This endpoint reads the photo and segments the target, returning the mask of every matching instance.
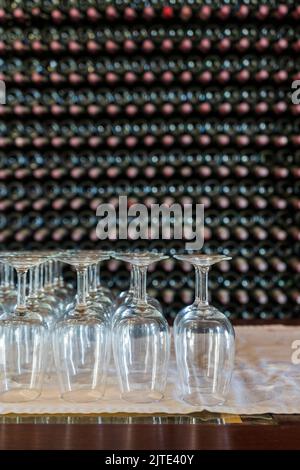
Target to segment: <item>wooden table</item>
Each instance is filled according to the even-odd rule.
[[[71,424],[11,423],[0,424],[0,450],[108,450],[229,450],[276,449],[281,450],[300,449],[300,417],[278,417],[269,423],[254,423],[202,424],[179,424],[175,423],[163,424],[142,424],[138,423],[120,424],[75,423]]]
[[[212,450],[247,450],[274,449],[283,450],[300,449],[300,415],[270,415],[249,417],[200,413],[183,417],[153,416],[148,417],[122,415],[112,416],[57,416],[53,417],[43,416],[34,417],[14,416],[3,417],[0,421],[0,450],[13,450],[17,449],[28,450],[103,450]],[[299,320],[286,323],[299,324]],[[258,322],[260,323],[275,323],[274,322]]]

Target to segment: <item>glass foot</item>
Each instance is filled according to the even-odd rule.
[[[181,399],[188,404],[193,405],[191,406],[205,407],[209,407],[218,406],[224,404],[224,403],[226,399],[223,395],[212,394],[208,392],[199,390],[195,390],[187,394],[181,395]]]
[[[0,400],[1,402],[12,403],[17,403],[31,401],[36,399],[40,396],[41,392],[39,390],[35,389],[17,388],[19,389],[14,389],[3,392],[0,395]]]
[[[154,391],[152,390],[147,391],[143,390],[139,390],[141,391],[136,391],[126,392],[121,395],[122,399],[123,399],[129,402],[138,403],[149,403],[159,401],[163,398],[163,393]]]
[[[61,395],[62,398],[66,401],[80,403],[85,403],[97,401],[101,399],[103,395],[103,392],[98,390],[88,389],[82,389],[78,390],[75,390],[66,392]]]

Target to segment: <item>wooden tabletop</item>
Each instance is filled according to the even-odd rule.
[[[281,416],[277,415],[269,415],[264,418],[256,417],[248,417],[244,419],[238,416],[210,415],[206,413],[204,417],[179,419],[175,417],[163,418],[156,417],[149,421],[141,419],[110,417],[112,418],[70,417],[37,419],[33,417],[3,417],[0,421],[0,450],[121,450],[272,450],[291,450],[300,449],[300,416],[296,415]],[[290,324],[300,324],[296,322],[283,322]]]
[[[227,424],[223,425],[213,424],[0,424],[0,450],[122,450],[263,450],[283,450],[300,449],[300,421],[293,423],[285,423],[272,425],[254,424]]]

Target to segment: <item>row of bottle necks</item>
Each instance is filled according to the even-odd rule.
[[[226,253],[238,257],[233,265],[238,272],[245,272],[251,269],[261,272],[266,272],[269,268],[279,273],[291,270],[299,273],[300,267],[298,242],[300,237],[299,222],[287,229],[277,226],[273,227],[269,230],[256,226],[251,230],[238,226],[231,228],[224,226],[213,229],[208,226],[204,226],[203,237],[205,245],[218,249],[222,248]],[[61,216],[54,212],[43,215],[39,213],[31,213],[19,217],[13,214],[8,217],[2,214],[0,220],[1,231],[0,236],[0,243],[4,245],[10,243],[22,243],[26,242],[26,246],[32,243],[57,243],[61,242],[67,244],[86,243],[91,245],[99,243],[99,233],[96,229],[100,219],[85,213],[81,217],[76,213],[67,212]],[[128,232],[125,226],[127,242],[120,240],[118,227],[112,227],[106,241],[107,245],[119,245],[127,250],[132,245],[145,249],[149,247],[160,250],[173,250],[183,249],[187,242],[191,242],[192,234],[185,227],[182,239],[178,240],[171,234],[168,239],[162,235],[157,239],[150,236],[145,240],[136,240],[135,235],[129,225]]]
[[[207,165],[213,168],[221,166],[229,166],[234,171],[235,167],[242,165],[252,167],[258,165],[263,165],[270,170],[272,165],[280,165],[288,167],[300,164],[300,150],[290,151],[289,149],[275,150],[262,150],[258,151],[253,148],[246,149],[242,151],[235,148],[227,148],[226,151],[219,152],[216,148],[210,148],[202,151],[198,148],[181,150],[177,149],[165,151],[157,149],[151,152],[122,150],[118,151],[106,151],[102,149],[95,151],[83,151],[69,150],[59,153],[52,149],[51,151],[41,152],[35,150],[25,152],[18,150],[10,151],[6,152],[0,151],[0,165],[3,169],[6,165],[14,169],[21,167],[26,167],[35,168],[42,167],[53,168],[61,166],[66,166],[69,170],[77,166],[89,168],[94,165],[107,169],[112,166],[126,168],[132,164],[137,168],[144,168],[151,165],[162,169],[165,165],[177,168],[187,165],[196,168]]]
[[[232,82],[239,85],[248,84],[258,86],[264,84],[286,85],[300,77],[299,66],[300,59],[295,55],[280,55],[276,57],[270,54],[244,55],[232,55],[224,57],[215,55],[210,55],[200,58],[193,56],[183,58],[177,55],[169,57],[158,56],[154,57],[136,56],[132,58],[127,58],[123,56],[79,59],[65,56],[57,60],[50,58],[27,58],[11,57],[0,59],[0,78],[11,87],[22,85],[39,86],[52,84],[64,86],[68,83],[74,86],[118,86],[122,83],[129,87],[155,84],[170,86],[174,83],[187,85],[206,86],[216,84],[224,86]]]
[[[127,162],[99,165],[94,161],[80,164],[61,160],[55,163],[52,159],[40,161],[38,165],[29,163],[28,159],[24,159],[21,164],[16,162],[14,155],[12,159],[6,158],[2,159],[0,154],[0,181],[22,181],[29,182],[33,180],[48,180],[49,177],[55,181],[59,181],[63,179],[79,180],[86,184],[85,178],[92,180],[97,180],[98,186],[106,182],[108,177],[111,181],[117,182],[115,192],[118,193],[127,180],[131,181],[129,184],[139,188],[141,184],[146,184],[149,179],[154,186],[153,194],[161,194],[161,178],[165,179],[165,184],[173,187],[172,191],[176,194],[182,194],[179,181],[189,179],[192,188],[197,178],[199,187],[195,187],[194,192],[215,196],[219,195],[235,196],[239,194],[248,197],[254,196],[257,192],[262,195],[283,194],[290,191],[286,182],[292,183],[299,179],[299,164],[278,164],[275,160],[272,168],[267,164],[235,164],[231,163],[221,164],[214,162],[195,165],[183,162],[181,166],[167,163],[163,164],[148,163],[138,166],[129,157]],[[236,178],[240,179],[240,188],[233,189],[231,185],[236,184]],[[139,193],[139,189],[128,188],[129,193]],[[257,189],[257,179],[260,179],[261,189]],[[67,181],[64,185],[68,186],[71,182]],[[11,185],[9,185],[7,190],[9,194]],[[66,189],[62,189],[63,194]],[[191,191],[190,187],[187,192]]]
[[[269,20],[274,21],[298,20],[300,16],[300,8],[293,0],[287,0],[283,3],[279,1],[271,0],[267,2],[258,2],[254,0],[250,0],[241,4],[233,0],[228,2],[210,1],[189,0],[189,1],[178,0],[166,5],[164,1],[155,1],[148,4],[138,2],[134,4],[128,1],[120,1],[115,5],[99,1],[82,0],[78,5],[70,1],[58,4],[50,2],[28,0],[20,5],[8,2],[0,7],[0,22],[18,22],[22,23],[28,21],[51,21],[55,24],[60,24],[64,22],[75,22],[86,21],[94,23],[103,21],[113,22],[122,21],[131,22],[142,20],[147,22],[160,20],[164,22],[177,21],[187,22],[193,20],[205,22],[211,20],[223,22],[232,19],[242,21],[252,18],[259,21]]]
[[[31,147],[36,149],[43,148],[65,149],[67,147],[74,149],[93,149],[101,147],[112,149],[126,148],[132,150],[141,149],[152,149],[158,146],[168,149],[178,146],[188,149],[199,145],[201,149],[213,146],[224,149],[233,146],[244,149],[253,147],[259,150],[268,147],[279,149],[290,147],[297,149],[300,144],[300,119],[281,119],[237,120],[228,118],[223,120],[211,119],[195,122],[185,120],[181,122],[160,120],[150,121],[138,121],[130,123],[125,121],[116,122],[84,120],[80,122],[73,120],[68,120],[60,122],[51,120],[42,123],[36,119],[26,122],[21,120],[15,121],[0,120],[0,144],[2,148],[22,148],[27,149]]]
[[[66,119],[70,117],[85,117],[103,115],[103,118],[122,119],[126,117],[143,119],[145,116],[158,118],[162,115],[169,119],[179,115],[185,117],[198,115],[211,117],[228,116],[267,116],[271,115],[275,117],[283,115],[299,116],[300,112],[300,105],[292,103],[290,96],[290,89],[279,88],[275,91],[274,87],[265,87],[254,91],[252,88],[239,89],[231,87],[223,90],[215,88],[206,90],[202,90],[177,88],[168,91],[161,88],[153,88],[152,90],[140,89],[136,91],[130,91],[123,88],[117,89],[113,92],[105,90],[96,92],[85,89],[74,90],[70,89],[48,89],[41,91],[37,89],[24,90],[18,89],[10,89],[7,94],[5,105],[0,105],[0,115],[5,117],[18,116],[32,117],[39,116],[48,116],[50,120],[52,115]]]
[[[88,209],[84,198],[72,198],[69,204],[62,198],[55,198],[52,202],[45,198],[36,199],[34,204],[21,197],[14,205],[10,199],[0,199],[1,219],[2,228],[6,223],[17,228],[24,225],[29,224],[31,228],[38,228],[40,217],[53,228],[61,223],[67,227],[71,228],[81,224],[88,228],[93,227],[97,220],[96,212],[99,205],[109,205],[116,214],[125,207],[130,213],[129,218],[133,216],[132,212],[135,204],[142,204],[150,214],[157,206],[163,211],[174,211],[176,208],[175,203],[182,208],[183,217],[187,217],[191,212],[191,216],[196,216],[197,212],[196,204],[203,204],[208,237],[211,230],[220,239],[227,239],[226,232],[230,230],[230,235],[240,240],[251,238],[258,240],[266,240],[267,234],[280,241],[285,240],[293,227],[300,227],[300,213],[296,211],[293,213],[285,208],[275,212],[273,207],[257,211],[258,208],[245,209],[237,211],[236,208],[230,208],[205,205],[205,200],[181,200],[153,199],[149,198],[143,199],[131,199],[123,195],[123,199],[93,199]],[[171,221],[175,217],[171,214]],[[67,208],[70,204],[71,209]]]
[[[125,135],[110,135],[106,137],[96,131],[91,134],[87,130],[83,130],[84,135],[76,135],[81,133],[81,125],[72,125],[74,132],[70,129],[65,132],[70,135],[69,139],[60,129],[56,133],[46,128],[39,127],[39,132],[35,129],[31,133],[32,125],[27,130],[25,126],[21,125],[3,126],[3,120],[0,124],[0,147],[10,150],[13,148],[27,150],[31,148],[49,150],[49,148],[60,149],[64,150],[68,148],[75,149],[95,149],[99,148],[118,149],[123,148],[136,150],[137,148],[146,150],[155,148],[157,146],[167,149],[178,146],[189,149],[190,147],[198,145],[201,148],[207,148],[213,146],[226,149],[230,146],[236,145],[239,148],[246,149],[251,146],[259,149],[270,147],[275,150],[279,148],[289,147],[296,150],[300,144],[300,133],[286,133],[283,128],[280,134],[276,134],[276,126],[274,125],[274,134],[267,134],[253,131],[249,131],[249,135],[242,133],[235,134],[233,130],[231,134],[221,132],[209,131],[208,133],[194,132],[191,134],[186,131],[178,135],[178,132],[167,131],[165,135],[153,135],[151,131],[143,135],[137,136],[135,132]],[[21,132],[16,131],[17,126],[20,128]],[[1,127],[5,129],[1,133]],[[109,131],[105,130],[105,134]]]
[[[21,216],[14,214],[7,217],[2,214],[0,218],[1,233],[0,234],[0,243],[4,243],[8,241],[15,240],[19,242],[24,242],[30,240],[34,240],[40,242],[51,240],[58,242],[65,240],[71,240],[75,242],[80,242],[87,239],[97,242],[98,238],[97,232],[95,228],[99,219],[91,228],[90,225],[94,218],[85,214],[81,216],[76,213],[66,212],[65,214],[47,213],[43,216],[37,213]],[[252,230],[248,230],[244,227],[240,226],[230,229],[226,226],[222,226],[215,229],[208,227],[204,227],[204,239],[206,243],[212,240],[222,243],[228,242],[233,243],[248,243],[254,247],[254,252],[262,252],[265,256],[265,240],[269,240],[273,247],[271,251],[277,250],[278,256],[284,256],[293,250],[290,245],[299,242],[300,238],[300,233],[299,224],[295,224],[287,229],[279,226],[272,227],[269,231],[256,225]],[[253,259],[253,265],[257,269],[263,272],[268,266],[259,260]],[[118,227],[110,232],[108,239],[113,242],[118,238]],[[187,243],[192,235],[192,229],[183,238],[183,243]],[[279,270],[284,269],[280,263],[276,264],[276,257],[273,268]],[[129,230],[128,239],[134,240],[135,233]],[[242,247],[237,246],[233,251],[242,251]],[[298,264],[296,264],[294,269],[298,269]],[[193,232],[194,234],[196,229],[194,226]],[[173,239],[172,232],[170,238]],[[297,250],[295,246],[295,254]]]
[[[116,28],[110,29],[106,27],[89,29],[84,28],[42,29],[31,28],[25,29],[18,28],[6,29],[0,28],[1,35],[0,46],[0,51],[2,55],[14,53],[23,56],[27,54],[34,55],[49,54],[69,54],[74,55],[83,54],[92,55],[102,53],[109,55],[122,54],[132,55],[142,53],[149,54],[165,53],[166,55],[172,53],[193,54],[198,53],[203,54],[214,53],[218,54],[237,53],[257,53],[296,54],[300,51],[299,28],[288,26],[277,28],[266,26],[259,30],[253,25],[243,27],[226,25],[223,29],[218,27],[198,28],[200,27],[182,29],[177,27],[176,29],[159,27],[149,28],[120,29]],[[24,42],[24,34],[29,38]]]
[[[58,198],[64,198],[67,202],[79,197],[78,203],[79,207],[84,205],[82,201],[86,201],[91,208],[95,208],[98,202],[109,202],[115,206],[118,205],[118,197],[126,195],[133,204],[138,197],[147,206],[163,200],[166,204],[171,204],[176,200],[182,204],[195,203],[203,203],[208,209],[215,204],[220,208],[225,209],[230,206],[242,209],[251,208],[265,210],[268,206],[285,210],[288,206],[298,208],[299,182],[290,177],[276,180],[272,174],[267,178],[261,179],[255,177],[242,179],[239,185],[237,179],[204,179],[210,176],[202,173],[204,181],[199,180],[197,173],[186,181],[182,179],[157,179],[153,181],[145,179],[118,179],[114,180],[113,176],[109,172],[110,181],[97,180],[97,183],[89,179],[85,180],[80,178],[68,179],[63,178],[69,176],[62,169],[58,168],[56,177],[49,181],[33,181],[30,173],[15,170],[18,176],[10,175],[14,180],[0,183],[0,200],[7,198],[13,203],[24,198],[31,202],[46,197],[50,203]],[[0,178],[5,179],[5,168],[2,173]],[[97,173],[95,177],[100,177],[104,173]],[[297,179],[297,173],[293,176]],[[29,181],[25,180],[29,175]]]
[[[231,139],[235,140],[239,136],[248,138],[249,142],[253,141],[259,143],[259,139],[254,140],[252,134],[256,133],[258,137],[264,136],[271,142],[277,143],[273,134],[277,134],[277,139],[282,135],[286,136],[285,145],[300,133],[300,118],[293,119],[283,118],[275,120],[270,117],[265,117],[257,120],[246,118],[240,120],[227,118],[226,119],[210,118],[201,120],[189,119],[182,121],[178,119],[167,120],[161,119],[127,121],[126,119],[113,121],[109,120],[94,120],[90,119],[77,121],[73,119],[59,121],[50,119],[42,122],[35,118],[29,121],[17,120],[0,120],[0,133],[2,139],[7,138],[12,132],[15,138],[28,136],[29,141],[42,136],[46,131],[50,138],[60,137],[69,139],[74,138],[102,138],[128,139],[129,137],[139,139],[148,136],[159,139],[173,135],[175,140],[189,135],[191,141],[181,142],[187,145],[191,144],[193,140],[205,135],[212,139],[216,136],[227,137],[227,141],[217,142],[226,147]]]

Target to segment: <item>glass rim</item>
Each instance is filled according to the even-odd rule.
[[[191,263],[195,266],[211,266],[219,262],[232,259],[232,257],[226,255],[212,254],[177,254],[173,255],[173,257],[178,260]]]
[[[142,266],[146,266],[159,261],[170,258],[169,256],[163,253],[151,252],[116,252],[113,254],[113,258],[122,261],[127,262],[133,265]]]
[[[61,262],[67,264],[71,265],[75,267],[77,266],[80,267],[88,267],[97,264],[101,261],[110,259],[108,256],[104,258],[103,256],[84,253],[72,253],[74,254],[68,253],[70,254],[59,255],[56,259]]]
[[[33,253],[29,254],[29,252],[19,252],[14,254],[10,253],[11,254],[0,254],[0,263],[9,265],[16,269],[24,269],[28,268],[29,269],[38,265],[42,264],[48,260],[44,256]]]

